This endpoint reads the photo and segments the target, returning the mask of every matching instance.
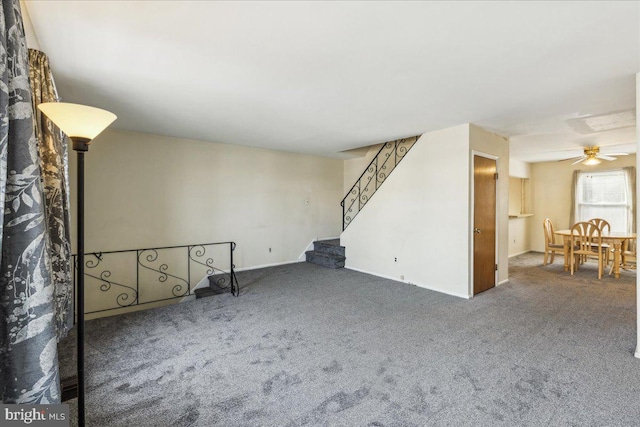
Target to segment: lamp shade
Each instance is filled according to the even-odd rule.
[[[114,114],[105,110],[93,107],[70,103],[51,102],[38,104],[38,109],[44,114],[70,138],[77,137],[92,140],[113,122],[118,117]]]

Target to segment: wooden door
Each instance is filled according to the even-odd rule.
[[[473,248],[474,252],[473,265],[473,273],[474,295],[487,290],[495,286],[496,268],[496,193],[497,165],[496,160],[474,155],[474,199]]]

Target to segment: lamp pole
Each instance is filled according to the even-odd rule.
[[[85,311],[84,306],[84,252],[84,166],[85,154],[88,150],[90,140],[85,138],[71,137],[73,144],[73,148],[77,155],[77,258],[78,262],[77,271],[77,338],[77,367],[78,389],[78,423],[79,427],[85,427],[85,387],[84,364],[84,315]]]

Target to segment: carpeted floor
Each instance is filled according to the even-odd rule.
[[[573,277],[563,271],[561,258],[552,266],[542,266],[542,254],[526,254],[510,260],[510,282],[466,300],[344,269],[332,271],[306,262],[242,273],[239,278],[242,289],[240,298],[223,295],[183,304],[87,322],[87,424],[91,426],[481,426],[506,425],[636,426],[640,421],[640,360],[633,357],[636,337],[635,272],[624,272],[618,281],[608,275],[598,282],[593,265],[585,266]],[[68,364],[69,353],[61,355]]]

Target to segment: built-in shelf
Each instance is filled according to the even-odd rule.
[[[529,178],[513,177],[512,175],[509,179],[509,218],[527,218],[533,216],[533,213],[531,213],[534,209],[531,202],[531,194]]]

